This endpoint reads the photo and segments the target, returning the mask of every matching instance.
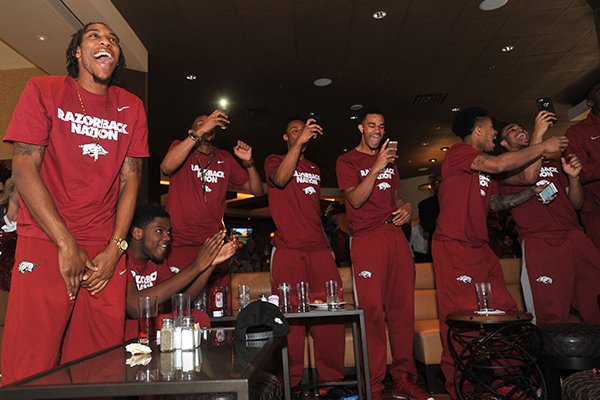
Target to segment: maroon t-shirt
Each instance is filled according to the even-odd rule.
[[[116,86],[109,86],[107,107],[105,94],[98,95],[87,91],[82,86],[77,86],[85,108],[84,113],[76,91],[76,82],[72,77],[50,76],[46,77],[35,77],[29,80],[18,102],[4,140],[10,142],[19,142],[46,147],[39,174],[55,203],[59,213],[75,239],[82,244],[106,244],[113,231],[119,184],[119,176],[125,157],[148,157],[146,114],[141,99]],[[22,200],[18,218],[18,232],[20,236],[48,239],[28,210]],[[96,150],[98,158],[94,161]]]
[[[170,178],[170,184],[166,209],[170,215],[172,226],[172,246],[195,245],[202,245],[208,237],[222,229],[222,219],[224,214],[226,193],[230,183],[237,186],[243,186],[249,179],[248,172],[238,163],[230,153],[213,147],[212,155],[206,155],[196,150],[192,150],[181,166]],[[180,140],[176,140],[172,143],[171,148],[178,144]]]
[[[397,209],[395,192],[401,187],[398,170],[395,164],[388,164],[378,175],[370,197],[360,208],[354,209],[346,199],[346,210],[350,231],[353,237],[384,226],[386,221],[392,217],[392,213]],[[355,187],[362,181],[376,161],[377,155],[369,155],[353,149],[338,157],[336,165],[336,170],[339,189],[343,190],[350,187]]]
[[[156,264],[150,260],[139,260],[127,253],[126,265],[128,269],[127,281],[136,283],[137,289],[140,291],[153,286],[174,276],[176,272],[171,269],[164,263],[160,264]]]
[[[446,155],[442,167],[442,180],[438,195],[440,207],[440,212],[437,222],[434,236],[435,240],[456,240],[477,248],[488,241],[487,219],[490,196],[498,191],[496,182],[491,179],[489,175],[471,169],[471,164],[476,157],[483,153],[464,143],[459,143],[452,146]]]
[[[600,117],[590,112],[586,119],[572,126],[567,130],[566,135],[569,140],[569,147],[566,152],[566,154],[572,153],[576,154],[583,164],[583,168],[580,174],[580,178],[583,185],[585,200],[583,206],[582,211],[597,211],[600,207]]]
[[[554,183],[558,190],[557,197],[551,202],[545,205],[539,201],[539,197],[535,196],[524,203],[512,209],[511,212],[517,224],[520,237],[535,236],[544,236],[545,233],[555,233],[566,232],[574,230],[583,230],[578,221],[576,213],[569,199],[566,188],[568,188],[568,177],[563,173],[561,162],[557,160],[544,160],[541,167],[538,184],[547,183]],[[500,193],[516,193],[529,187],[527,186],[517,186],[499,185]]]
[[[278,248],[297,249],[309,251],[327,248],[328,244],[320,218],[320,185],[321,179],[319,167],[314,163],[305,159],[300,159],[291,179],[283,189],[276,187],[269,178],[273,172],[282,162],[284,155],[269,155],[265,161],[265,174],[268,185],[269,206],[271,214],[278,229],[272,241],[273,245]]]

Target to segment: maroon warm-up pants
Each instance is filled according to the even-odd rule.
[[[568,322],[570,307],[574,308],[579,312],[586,323],[600,324],[600,307],[598,303],[598,297],[600,293],[600,252],[584,232],[578,230],[540,236],[528,236],[522,241],[523,251],[523,268],[521,281],[527,310],[533,314],[537,324]]]
[[[121,257],[112,277],[105,288],[93,296],[84,288],[80,289],[74,302],[69,300],[64,280],[59,271],[57,246],[50,241],[22,236],[18,238],[9,296],[2,350],[2,384],[5,385],[75,359],[95,352],[123,341],[126,297],[126,274],[125,257]],[[92,260],[106,245],[80,246]]]
[[[368,348],[371,388],[375,398],[379,398],[384,388],[383,382],[387,362],[386,321],[392,356],[391,374],[395,382],[405,380],[416,382],[416,372],[413,355],[414,319],[414,287],[415,273],[413,259],[405,236],[401,229],[392,225],[387,225],[367,233],[351,237],[351,255],[356,294],[359,305],[364,310]]]
[[[325,281],[330,280],[336,280],[340,289],[342,284],[335,262],[332,251],[328,248],[314,251],[306,251],[293,249],[273,248],[271,264],[271,289],[273,294],[279,294],[278,288],[282,282],[291,284],[291,303],[294,311],[298,304],[296,286],[298,282],[304,281],[309,283],[309,298],[311,302],[317,299],[326,301],[325,290]],[[345,329],[343,323],[325,324],[311,324],[309,319],[309,329],[314,341],[315,364],[321,381],[341,381],[344,377],[344,363]],[[290,332],[288,336],[288,347],[290,367],[290,382],[293,387],[300,383],[304,366],[305,326],[305,321],[293,319],[290,323]]]
[[[440,241],[434,239],[432,245],[440,326],[440,331],[443,347],[441,363],[441,368],[445,376],[446,382],[445,386],[452,399],[457,399],[454,383],[454,363],[448,345],[448,326],[445,320],[450,313],[478,309],[474,284],[478,282],[491,282],[493,304],[495,309],[507,311],[517,311],[516,303],[507,289],[501,266],[497,257],[487,244],[477,247],[471,247],[459,241]],[[460,346],[454,342],[454,346],[460,353]]]

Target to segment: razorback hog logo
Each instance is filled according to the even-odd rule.
[[[282,325],[283,324],[282,320],[278,317],[277,316],[274,320],[274,322],[280,325]]]
[[[370,271],[364,270],[358,274],[359,277],[366,278],[370,278],[372,277],[372,273]]]
[[[547,276],[539,276],[536,280],[537,282],[542,283],[547,285],[553,283],[553,279],[551,277]]]
[[[34,268],[38,266],[39,265],[32,262],[27,261],[23,261],[21,262],[20,262],[18,267],[18,271],[23,274],[27,272],[32,272]]]
[[[95,157],[96,153],[96,151],[98,155],[104,155],[108,154],[108,151],[104,149],[101,145],[95,143],[91,143],[89,144],[79,145],[79,146],[82,150],[82,155],[88,155],[91,157]]]
[[[456,280],[461,282],[467,284],[472,282],[472,278],[470,276],[466,275],[461,275],[456,278]]]
[[[388,189],[392,187],[391,186],[390,184],[386,182],[382,182],[377,185],[378,189],[383,191]]]
[[[303,189],[304,193],[308,195],[312,195],[317,193],[314,187],[310,186]]]

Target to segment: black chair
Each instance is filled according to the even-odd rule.
[[[543,345],[540,360],[547,386],[547,400],[561,400],[561,378],[575,372],[600,367],[600,325],[576,323],[561,323],[555,324],[541,325]]]
[[[600,373],[594,369],[595,370],[581,371],[573,374],[566,378],[564,381],[562,390],[563,400],[593,400],[600,399]]]

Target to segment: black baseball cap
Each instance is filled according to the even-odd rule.
[[[286,336],[290,331],[288,322],[278,307],[268,302],[259,300],[251,303],[240,311],[236,321],[234,336],[235,340],[263,340],[272,337],[279,337]]]

